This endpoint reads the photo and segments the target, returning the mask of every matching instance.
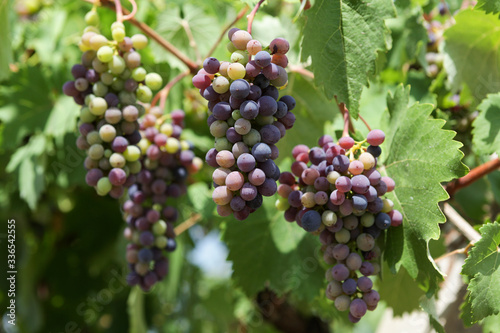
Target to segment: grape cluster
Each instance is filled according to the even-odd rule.
[[[186,180],[189,174],[195,173],[202,167],[202,160],[195,155],[189,142],[181,140],[184,112],[179,110],[174,111],[170,114],[172,122],[166,122],[159,107],[153,107],[147,113],[141,123],[140,127],[143,138],[139,143],[142,156],[142,169],[138,174],[134,183],[128,190],[129,198],[123,205],[127,227],[124,232],[125,238],[131,242],[127,247],[126,259],[129,264],[130,270],[127,280],[129,285],[139,285],[144,291],[148,291],[156,282],[162,280],[168,272],[168,261],[163,252],[175,251],[176,245],[174,227],[178,212],[174,205],[174,200],[187,192]]]
[[[336,145],[330,135],[323,135],[318,142],[319,147],[308,148],[305,144],[294,147],[292,153],[295,160],[291,166],[291,172],[283,172],[279,179],[278,193],[280,197],[276,204],[278,209],[285,210],[284,217],[289,222],[296,221],[304,230],[319,235],[326,263],[333,266],[327,270],[326,278],[329,282],[326,291],[326,297],[335,301],[335,307],[341,311],[349,310],[349,319],[355,323],[369,310],[374,310],[380,298],[378,292],[372,289],[373,283],[368,276],[378,274],[380,270],[378,262],[381,252],[380,248],[376,245],[376,240],[382,232],[392,226],[399,226],[402,222],[402,214],[393,208],[393,201],[382,198],[384,194],[393,190],[396,184],[390,177],[384,177],[376,170],[377,162],[385,136],[381,130],[374,130],[369,132],[365,141],[356,142],[349,136],[342,137]],[[366,141],[369,145],[363,148]]]
[[[289,62],[286,55],[290,45],[284,38],[275,38],[266,49],[246,31],[233,28],[227,33],[230,40],[228,48],[231,53],[231,62],[220,62],[215,58],[207,58],[204,62],[203,67],[192,79],[194,86],[200,89],[200,94],[208,101],[209,115],[207,122],[211,133],[215,138],[215,145],[206,155],[206,163],[216,169],[213,174],[214,189],[212,197],[217,206],[218,214],[222,216],[234,215],[238,220],[243,220],[263,204],[263,196],[273,196],[277,190],[276,182],[281,172],[274,161],[280,155],[276,144],[294,124],[295,116],[291,111],[296,106],[293,97],[286,95],[279,98],[278,88],[285,86],[289,80],[285,68]]]
[[[147,46],[147,38],[139,33],[130,38],[125,36],[125,26],[120,22],[114,22],[111,27],[113,40],[109,40],[98,31],[99,16],[93,9],[85,17],[88,26],[84,31],[79,46],[82,51],[82,63],[74,65],[71,70],[74,80],[66,82],[63,86],[63,93],[74,98],[77,104],[81,105],[79,127],[80,134],[76,143],[78,148],[86,151],[87,155],[84,164],[87,170],[86,181],[89,186],[95,187],[98,194],[103,196],[108,194],[115,199],[123,196],[124,188],[134,183],[136,174],[141,170],[140,151],[137,145],[141,139],[138,120],[145,112],[142,103],[148,103],[152,98],[152,90],[158,90],[162,85],[162,78],[157,73],[148,73],[141,65],[141,55],[136,51]]]

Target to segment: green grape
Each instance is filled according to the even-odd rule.
[[[290,206],[290,205],[287,198],[284,198],[280,197],[276,202],[275,206],[279,211],[283,211],[287,210]]]
[[[139,173],[141,171],[142,167],[142,165],[140,161],[133,161],[135,162],[131,162],[127,163],[127,165],[130,171],[130,173],[135,174]]]
[[[96,116],[92,114],[88,108],[86,107],[82,107],[80,111],[80,118],[82,122],[89,123],[93,122],[96,118]]]
[[[233,145],[228,141],[226,137],[222,137],[218,138],[215,138],[215,144],[214,146],[217,151],[227,150],[231,151]]]
[[[111,73],[116,75],[120,74],[125,70],[126,66],[124,59],[120,56],[116,55],[114,55],[109,63],[109,69]]]
[[[150,88],[152,90],[159,90],[162,86],[162,79],[160,75],[156,73],[150,73],[146,75],[145,80],[146,86]]]
[[[103,125],[99,130],[99,134],[101,138],[104,142],[111,142],[116,136],[116,130],[113,125],[105,124],[107,125]]]
[[[111,85],[113,83],[114,77],[111,73],[107,72],[103,72],[100,77],[100,81],[106,85]]]
[[[97,52],[97,57],[101,62],[106,63],[110,62],[113,58],[113,54],[114,52],[112,48],[106,45],[99,48],[99,49]]]
[[[272,116],[266,116],[258,115],[255,120],[257,124],[262,126],[267,125],[273,124],[274,122],[274,117]]]
[[[243,142],[249,147],[254,145],[260,142],[261,140],[261,136],[259,132],[255,129],[252,128],[247,134],[243,136]]]
[[[102,47],[106,45],[108,45],[109,42],[106,37],[100,34],[96,34],[90,38],[89,43],[91,48],[96,51],[100,49]]]
[[[344,244],[350,241],[350,233],[347,229],[343,228],[341,230],[335,233],[335,238],[338,243]]]
[[[109,68],[107,63],[105,63],[101,62],[96,56],[92,62],[92,66],[96,72],[101,73],[107,72]]]
[[[85,23],[90,26],[97,26],[99,23],[99,17],[96,11],[94,10],[90,10],[85,16]]]
[[[153,96],[153,94],[150,88],[144,85],[140,85],[137,89],[136,91],[136,95],[138,100],[144,103],[148,103],[152,100]]]
[[[168,123],[165,123],[160,126],[160,131],[163,135],[164,134],[168,136],[171,136],[173,132],[173,128],[172,124]]]
[[[144,81],[146,77],[147,74],[146,70],[142,67],[137,67],[132,70],[132,77],[135,81],[140,82]]]
[[[132,162],[136,161],[140,158],[141,154],[141,153],[140,149],[136,146],[129,145],[126,149],[123,155],[128,162]]]
[[[234,126],[236,121],[232,118],[227,119],[226,121],[229,127],[230,125],[230,127]]]
[[[121,22],[116,21],[111,24],[111,30],[113,30],[119,28],[125,30],[125,27],[123,23]]]
[[[238,49],[232,44],[234,43],[229,42],[226,46],[228,51],[231,53],[235,52]]]
[[[96,188],[97,190],[97,194],[101,196],[104,196],[110,192],[112,188],[112,185],[108,178],[109,177],[103,177],[98,180]]]
[[[108,107],[105,99],[101,97],[95,97],[89,104],[89,109],[91,113],[97,116],[100,116],[104,114]]]
[[[165,148],[168,153],[173,154],[177,153],[181,148],[179,140],[178,140],[175,138],[170,137],[169,139],[168,137],[166,144],[165,143]]]
[[[95,96],[100,97],[104,97],[108,92],[108,86],[105,85],[102,81],[98,81],[93,85],[92,90]]]
[[[246,71],[245,66],[239,63],[233,63],[228,66],[227,74],[228,73],[229,78],[233,80],[242,79],[245,77],[246,73]]]
[[[367,228],[372,226],[374,224],[375,220],[375,219],[374,215],[369,213],[365,213],[365,214],[361,216],[360,221],[362,226]]]
[[[144,160],[144,165],[146,169],[150,170],[154,170],[158,168],[158,161],[156,160],[151,160],[148,158]]]
[[[126,80],[131,77],[131,70],[128,68],[127,68],[121,73],[123,74],[120,74],[119,78],[123,80]]]
[[[232,113],[232,117],[234,120],[238,120],[238,119],[242,118],[240,110],[234,110]]]
[[[124,40],[125,36],[125,30],[122,28],[115,28],[113,29],[112,30],[112,36],[113,40],[118,41],[116,42],[121,42]]]
[[[98,132],[96,131],[92,131],[88,133],[86,139],[88,144],[91,145],[103,143]]]
[[[89,149],[88,154],[90,158],[94,160],[98,160],[102,158],[104,154],[104,149],[102,145],[100,144],[93,144]]]
[[[120,102],[124,105],[128,105],[135,104],[136,100],[136,96],[134,93],[130,93],[126,91],[120,91],[120,92],[118,95]]]
[[[241,50],[237,50],[233,52],[230,59],[231,59],[231,62],[235,63],[239,63],[243,65],[246,65],[248,62],[249,56],[247,52]]]
[[[217,76],[213,81],[212,86],[215,92],[220,93],[218,94],[223,94],[229,90],[229,85],[230,87],[229,80],[223,76]]]
[[[111,83],[111,88],[116,91],[120,91],[124,90],[124,81],[119,78],[115,77],[113,80],[112,85]]]
[[[109,149],[105,149],[104,153],[104,157],[108,159],[109,159],[112,154],[112,151]]]
[[[160,220],[153,224],[152,229],[154,234],[157,235],[164,235],[167,230],[167,225],[164,220]]]
[[[84,101],[85,103],[85,105],[89,105],[93,98],[95,98],[95,95],[94,94],[90,94],[86,96]]]
[[[147,45],[148,44],[148,40],[146,36],[142,34],[136,34],[131,37],[131,38],[133,46],[136,50],[144,49]]]
[[[229,128],[228,124],[224,121],[220,120],[215,120],[210,126],[210,134],[216,138],[220,138],[225,136],[226,134],[227,129]]]
[[[164,249],[167,245],[168,241],[167,237],[163,236],[159,236],[155,238],[155,246],[161,249]]]
[[[126,165],[126,161],[124,156],[122,154],[118,153],[113,153],[109,158],[109,162],[112,167],[115,168],[122,168]]]
[[[322,216],[322,220],[323,224],[327,226],[331,226],[337,222],[337,216],[333,211],[327,210],[323,212]]]

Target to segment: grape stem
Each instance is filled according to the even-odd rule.
[[[211,56],[224,37],[227,31],[243,17],[249,8],[246,4],[245,7],[241,10],[240,11],[232,22],[226,26],[219,36],[217,40],[207,54],[205,58],[207,58]]]
[[[468,255],[468,252],[473,245],[473,243],[471,242],[464,248],[462,248],[454,250],[439,257],[434,260],[436,263],[450,256],[457,254],[463,254]]]
[[[129,1],[132,5],[132,12],[131,12],[127,15],[123,16],[123,20],[125,21],[134,18],[134,17],[137,12],[138,7],[137,6],[137,2],[136,4],[135,0],[129,0]]]
[[[443,211],[447,218],[449,222],[451,222],[472,244],[479,240],[481,236],[461,215],[448,203],[444,203],[443,207]]]
[[[135,15],[137,11],[137,5],[135,1],[136,0],[129,0],[129,1],[132,5],[132,12],[124,16],[123,15],[123,11],[122,6],[120,0],[114,0],[115,2],[117,21],[121,23],[121,22],[132,19]]]
[[[371,130],[371,128],[364,118],[363,118],[359,113],[358,116],[360,119],[365,125],[370,132]]]
[[[189,68],[191,73],[196,74],[198,70],[199,66],[193,61],[173,45],[169,42],[160,36],[159,34],[146,24],[135,19],[132,16],[129,20],[132,24],[139,28],[144,34],[148,36],[169,52],[171,53],[181,61]],[[115,3],[111,1],[107,0],[101,0],[102,5],[111,9],[115,9],[116,7]],[[132,14],[122,7],[122,14],[126,14],[126,18],[127,17]],[[82,0],[93,4],[95,0]]]
[[[177,236],[181,234],[193,226],[200,221],[202,217],[201,214],[197,213],[195,214],[194,214],[189,218],[180,224],[176,227],[175,227],[174,231]]]
[[[294,72],[302,75],[309,78],[314,79],[314,74],[310,71],[306,69],[301,66],[293,65],[291,65],[288,67],[291,72]]]
[[[185,77],[190,74],[190,70],[186,70],[186,71],[179,74],[170,81],[158,92],[154,98],[151,103],[151,107],[155,106],[159,99],[159,106],[163,111],[165,107],[166,100],[173,86]]]
[[[251,34],[253,21],[257,12],[259,9],[261,5],[265,0],[260,0],[255,6],[247,17],[248,22],[247,26],[247,30],[249,34]]]
[[[201,55],[197,44],[195,40],[189,25],[189,22],[184,19],[180,22],[183,27],[185,31],[188,38],[190,47],[194,49],[198,63],[201,64]]]
[[[500,161],[499,157],[489,161],[477,167],[472,169],[468,174],[446,185],[446,189],[449,195],[452,196],[460,189],[466,187],[470,185],[474,182],[486,175],[500,168]]]

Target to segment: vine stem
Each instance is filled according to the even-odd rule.
[[[173,86],[185,77],[190,74],[190,70],[186,70],[186,71],[179,74],[166,84],[165,87],[160,90],[156,95],[151,103],[151,107],[155,106],[159,99],[159,106],[161,110],[164,110],[165,106],[166,100]]]
[[[444,203],[443,207],[443,211],[447,218],[449,222],[451,222],[472,244],[479,240],[481,236],[461,215],[448,203]]]
[[[195,214],[194,214],[189,218],[180,224],[176,227],[175,227],[174,231],[177,236],[181,234],[193,226],[201,220],[202,216],[201,214],[197,213]]]
[[[217,40],[207,54],[205,58],[207,58],[211,56],[224,37],[227,31],[243,17],[249,8],[248,5],[244,5],[246,6],[239,12],[234,20],[223,29]]]
[[[310,71],[306,69],[301,66],[293,65],[291,65],[288,67],[291,72],[294,72],[310,78],[313,79],[314,79],[314,74]]]
[[[116,13],[117,21],[121,23],[122,21],[123,23],[123,12],[121,2],[120,0],[114,0],[115,2],[115,9]]]
[[[466,175],[446,185],[446,189],[450,196],[453,196],[454,193],[460,189],[466,187],[470,185],[474,182],[486,175],[500,168],[500,161],[499,157],[489,161],[473,169]]]
[[[124,16],[123,19],[124,21],[129,20],[133,18],[137,12],[137,8],[138,10],[137,4],[135,0],[129,0],[129,1],[132,5],[132,10],[129,14]]]
[[[468,252],[473,245],[473,243],[471,242],[464,248],[457,249],[448,253],[445,254],[433,260],[436,262],[436,263],[446,258],[456,254],[468,254]]]
[[[169,42],[163,38],[155,31],[145,23],[139,21],[132,17],[129,21],[138,28],[146,35],[157,42],[161,46],[176,57],[182,62],[190,69],[191,73],[196,74],[198,69],[198,65],[173,45]],[[107,0],[101,0],[101,4],[106,7],[112,9],[116,9],[115,3]],[[127,9],[122,8],[122,15],[124,12],[127,16],[131,13],[126,10]],[[94,4],[94,0],[82,0],[86,2]]]
[[[257,12],[259,9],[261,5],[265,0],[260,0],[255,6],[247,17],[248,22],[247,26],[247,30],[249,34],[251,34],[253,21]]]
[[[344,127],[342,136],[349,136],[349,131],[353,132],[355,131],[352,122],[350,121],[350,117],[349,112],[347,108],[344,103],[339,103],[337,97],[338,96],[335,96],[335,100],[338,107],[340,111],[344,118]]]
[[[371,128],[365,119],[359,114],[358,115],[358,116],[360,119],[362,121],[369,131],[371,131]]]

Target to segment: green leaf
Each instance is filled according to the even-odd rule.
[[[60,96],[62,97],[58,98],[47,120],[45,127],[44,132],[57,138],[62,139],[66,133],[70,133],[75,131],[77,116],[78,118],[78,108],[76,107],[73,99],[65,96]]]
[[[375,73],[375,62],[377,58],[377,51],[387,51],[389,44],[389,32],[384,23],[384,19],[395,15],[394,8],[391,0],[373,0],[369,1],[353,0],[345,1],[335,0],[331,1],[319,0],[307,12],[307,21],[304,31],[304,36],[301,47],[303,61],[311,56],[311,66],[314,73],[316,85],[323,87],[327,98],[331,99],[337,95],[339,102],[345,102],[353,117],[357,119],[359,108],[359,101],[363,87],[368,84],[368,75]]]
[[[9,5],[9,1],[2,1],[0,4],[0,34],[3,38],[2,46],[0,49],[0,81],[5,79],[10,75],[9,65],[12,61],[12,51],[11,44],[12,44],[10,36],[9,11],[8,9]]]
[[[445,333],[444,327],[442,325],[439,321],[439,317],[436,310],[436,300],[433,298],[430,299],[424,296],[422,296],[420,300],[420,305],[423,310],[429,314],[429,321],[431,326],[439,333]]]
[[[456,132],[443,130],[444,121],[429,118],[434,106],[427,104],[414,104],[408,108],[409,96],[409,89],[400,85],[393,95],[388,95],[388,107],[390,115],[389,127],[386,131],[386,140],[382,148],[386,153],[384,163],[386,173],[396,181],[396,189],[387,195],[394,203],[394,208],[400,211],[404,217],[402,227],[390,228],[386,245],[386,258],[392,270],[396,270],[401,265],[406,269],[411,277],[417,280],[422,289],[430,296],[436,292],[439,283],[443,278],[429,253],[429,240],[438,239],[440,234],[439,224],[445,222],[445,218],[438,206],[439,202],[448,199],[448,195],[440,183],[460,177],[467,173],[467,167],[460,162],[464,154],[458,150],[463,144],[452,140]]]
[[[499,251],[500,239],[500,223],[496,222],[483,225],[480,230],[481,238],[472,248],[469,252],[469,255],[464,264],[461,273],[469,277],[468,294],[465,301],[464,309],[461,315],[467,325],[471,325],[476,322],[488,316],[497,315],[500,311],[500,280],[500,255]],[[470,310],[470,313],[465,312]]]
[[[282,212],[276,210],[272,198],[267,198],[261,208],[244,221],[238,221],[232,218],[226,222],[223,238],[229,249],[228,260],[233,261],[233,279],[249,297],[253,297],[266,286],[280,294],[292,290],[296,297],[310,301],[319,294],[318,286],[325,285],[324,272],[316,255],[319,251],[320,245],[316,236],[305,234],[297,225],[291,225],[281,236],[277,231],[284,228],[277,224],[290,224],[284,220]]]
[[[473,142],[476,152],[480,154],[490,154],[496,152],[500,154],[500,93],[495,94],[490,94],[478,107],[480,113],[473,123]]]
[[[445,44],[443,50],[445,54],[444,62],[444,66],[448,75],[448,80],[453,90],[458,91],[462,83],[467,84],[474,98],[479,101],[486,97],[490,93],[497,93],[500,89],[500,55],[498,51],[498,42],[500,39],[500,21],[497,16],[479,11],[469,10],[460,11],[455,17],[456,23],[444,32]]]
[[[500,12],[500,3],[496,0],[478,0],[478,1],[474,9],[478,9],[483,10],[488,14],[489,13],[493,13],[495,14]]]

